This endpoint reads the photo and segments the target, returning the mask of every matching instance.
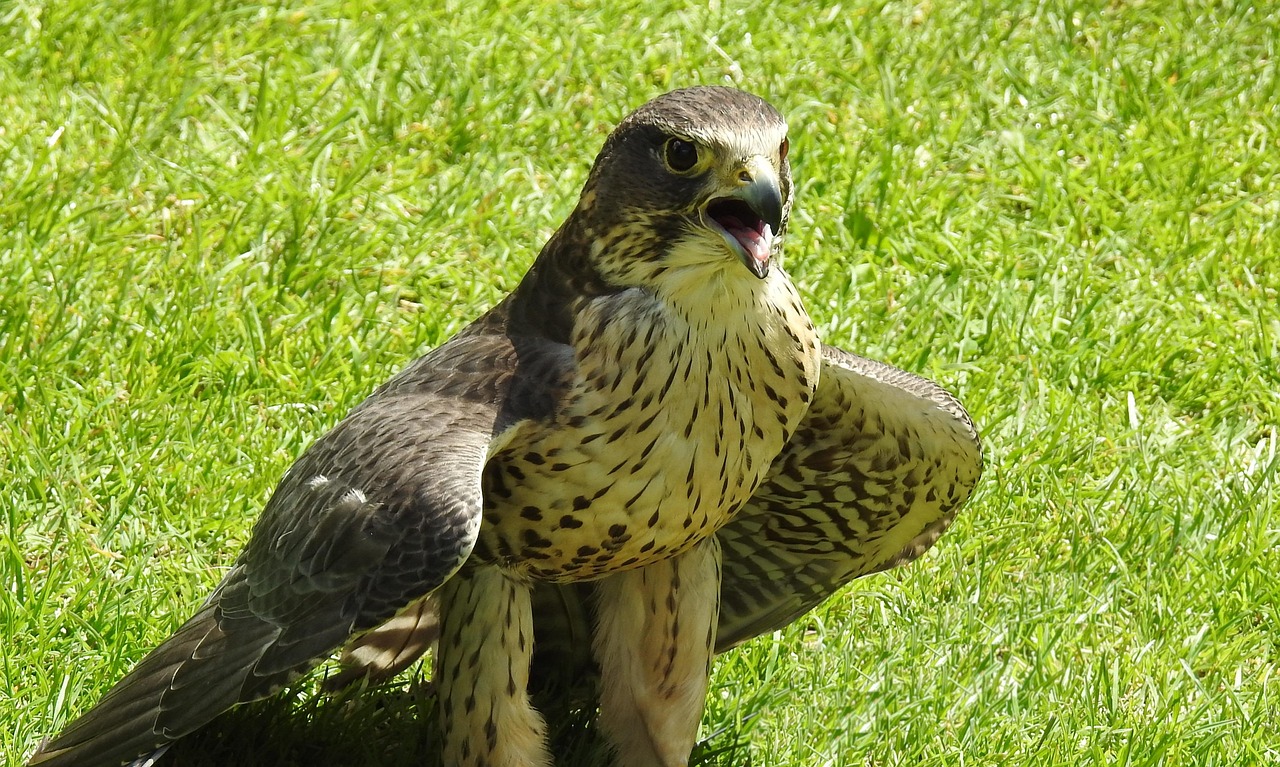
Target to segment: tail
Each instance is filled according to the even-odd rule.
[[[340,662],[344,670],[324,680],[323,691],[332,693],[340,691],[358,682],[377,684],[392,678],[411,665],[437,641],[440,632],[439,609],[436,597],[432,594],[413,603],[390,620],[355,638],[345,647]]]
[[[237,703],[264,697],[304,672],[308,667],[274,670],[264,675],[259,663],[280,638],[280,626],[248,616],[219,623],[219,606],[212,600],[142,661],[91,709],[66,727],[58,736],[42,745],[26,764],[31,767],[117,767],[129,763],[144,765],[155,759],[169,743],[197,729]]]

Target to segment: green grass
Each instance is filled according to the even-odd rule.
[[[0,5],[0,631],[0,748],[9,766],[102,692],[197,604],[238,550],[271,488],[296,455],[405,361],[447,337],[509,290],[569,208],[606,132],[626,111],[672,86],[732,82],[767,97],[789,116],[798,196],[786,258],[827,341],[933,377],[960,394],[986,437],[988,468],[977,496],[934,552],[906,569],[857,583],[787,630],[755,641],[718,662],[706,716],[703,765],[1261,765],[1280,761],[1280,225],[1280,9],[1250,2],[1016,0],[848,3],[823,9],[799,3],[616,4],[356,2],[259,5],[203,0],[144,3],[66,0]],[[300,743],[313,739],[333,763],[411,764],[432,754],[429,702],[412,679],[360,702],[300,699],[246,708],[223,724],[266,764],[321,763]]]

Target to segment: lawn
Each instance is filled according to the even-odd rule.
[[[65,1],[0,4],[0,662],[0,751],[9,767],[103,691],[190,613],[234,557],[276,480],[309,443],[413,356],[445,339],[510,289],[568,210],[608,129],[630,109],[670,87],[733,83],[766,97],[789,117],[797,197],[785,259],[826,341],[939,380],[967,405],[984,436],[988,468],[976,496],[937,548],[910,567],[855,583],[788,629],[720,658],[704,722],[700,765],[1255,765],[1280,763],[1280,8],[1247,2],[1022,0],[740,4],[478,2],[253,4],[217,0]],[[303,684],[285,702],[249,707],[222,723],[236,763],[411,764],[432,754],[430,703],[418,676],[359,700],[316,699]],[[561,747],[578,751],[588,729],[576,723]]]

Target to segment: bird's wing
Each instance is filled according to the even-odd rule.
[[[820,381],[807,416],[773,464],[768,476],[744,508],[720,532],[724,563],[722,609],[716,648],[721,651],[790,623],[854,578],[909,562],[929,548],[946,529],[975,486],[981,473],[981,448],[975,425],[958,401],[945,390],[922,377],[824,345]]]
[[[94,707],[33,756],[30,764],[115,767],[194,730],[233,705],[267,695],[311,668],[354,634],[384,622],[414,600],[434,590],[460,567],[474,544],[482,513],[481,473],[487,458],[507,444],[521,422],[553,416],[573,370],[569,347],[540,340],[472,333],[462,335],[422,358],[382,387],[307,451],[287,473],[266,506],[247,547],[209,599],[174,635],[149,654]]]

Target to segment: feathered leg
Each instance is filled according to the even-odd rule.
[[[601,669],[602,685],[600,722],[616,750],[621,767],[684,767],[695,744],[709,679],[718,616],[721,571],[719,543],[713,538],[670,560],[606,578],[597,587],[597,620],[593,646]]]
[[[441,629],[434,675],[439,693],[444,741],[444,763],[455,767],[549,767],[552,763],[546,745],[545,724],[540,714],[531,706],[527,689],[533,639],[530,587],[498,569],[485,567],[453,577],[440,591]]]

